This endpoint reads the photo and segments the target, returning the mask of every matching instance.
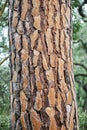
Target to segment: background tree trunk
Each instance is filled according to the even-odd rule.
[[[78,130],[76,103],[76,99],[75,95],[74,84],[72,60],[71,37],[71,9],[70,0],[9,0],[9,40],[11,55],[10,59],[11,75],[10,89],[11,97],[11,129],[14,130]]]

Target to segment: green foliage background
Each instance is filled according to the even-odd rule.
[[[78,63],[82,64],[87,67],[87,23],[83,21],[81,17],[78,12],[78,6],[79,6],[81,1],[77,0],[72,0],[72,7],[73,31],[73,58],[74,63]],[[3,63],[5,64],[0,65],[0,130],[9,130],[10,128],[10,96],[9,79],[10,78],[9,71],[9,64],[8,60]],[[83,87],[86,83],[87,85],[87,77],[79,76],[77,78],[76,76],[75,82],[77,98],[78,107],[79,125],[80,130],[87,130],[87,91],[84,91]],[[9,53],[8,44],[8,36],[5,34],[4,33],[7,28],[8,24],[8,13],[7,9],[9,8],[6,8],[3,14],[0,18],[0,61]],[[74,65],[74,72],[75,76],[80,73],[83,74],[87,74],[87,70],[86,70],[82,67],[78,65],[79,66]],[[0,9],[1,9],[3,4],[5,0],[3,0],[2,3],[1,5],[0,3]],[[83,42],[83,43],[81,42],[82,40]]]

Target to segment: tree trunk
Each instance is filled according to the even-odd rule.
[[[77,118],[76,101],[74,85],[73,70],[72,60],[71,37],[71,7],[70,0],[9,0],[9,40],[11,55],[10,59],[11,77],[10,87],[11,99],[11,130],[77,130],[78,128]]]

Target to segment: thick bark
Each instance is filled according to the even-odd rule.
[[[10,0],[9,5],[9,40],[11,55],[10,59],[11,75],[10,89],[11,95],[11,129],[14,130],[77,130],[78,128],[77,118],[76,101],[74,86],[74,82],[72,66],[72,60],[71,37],[71,9],[70,0]]]

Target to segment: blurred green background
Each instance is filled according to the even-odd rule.
[[[87,6],[85,3],[84,9],[82,6],[82,10],[81,9],[79,13],[78,9],[83,5],[83,1],[85,0],[72,0],[72,11],[73,29],[73,45],[72,43],[73,51],[74,70],[75,79],[75,83],[77,98],[78,107],[79,125],[80,130],[87,130],[87,16],[85,16],[81,15],[81,11],[83,14],[87,14]],[[0,130],[9,130],[10,128],[10,92],[9,83],[10,79],[9,68],[9,62],[8,58],[6,61],[6,57],[7,57],[9,53],[8,36],[8,4],[0,17]],[[0,13],[2,9],[5,2],[5,0],[0,0]],[[3,61],[3,65],[2,63]]]

